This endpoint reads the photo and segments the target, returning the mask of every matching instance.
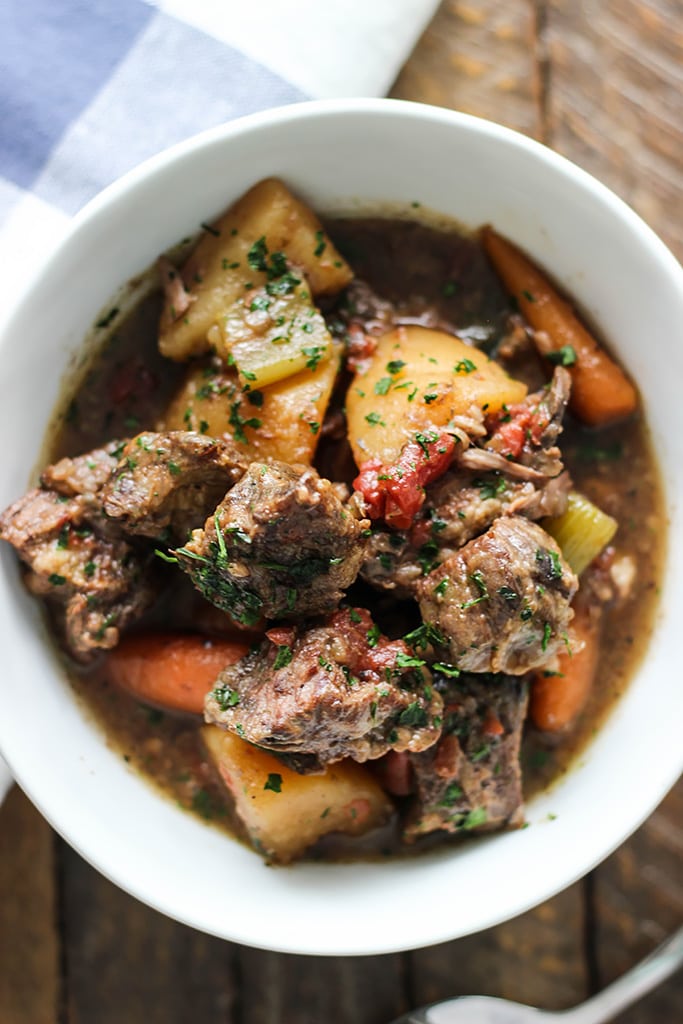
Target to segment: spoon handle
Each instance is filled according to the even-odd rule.
[[[563,1024],[602,1024],[613,1019],[620,1011],[633,1004],[675,972],[683,963],[683,926],[669,937],[646,958],[612,984],[598,994],[574,1009],[562,1014]]]

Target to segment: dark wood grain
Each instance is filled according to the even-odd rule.
[[[16,786],[0,809],[0,1024],[54,1024],[61,997],[60,986],[60,950],[55,863],[55,837],[51,829]]]
[[[186,1024],[383,1024],[412,1005],[467,992],[496,994],[550,1008],[567,1007],[628,969],[683,919],[683,781],[635,836],[586,879],[531,912],[479,935],[405,955],[359,959],[281,956],[219,942],[168,920],[113,887],[60,842],[17,790],[0,810],[0,1024]],[[678,0],[446,0],[395,83],[394,96],[451,107],[499,121],[549,143],[615,189],[683,256],[683,129],[683,4]],[[622,1024],[674,1024],[683,1018],[683,979],[680,975],[621,1018]]]
[[[429,949],[415,951],[411,957],[413,1000],[418,1005],[457,995],[478,994],[499,996],[551,1009],[562,1009],[576,1004],[590,994],[584,943],[584,890],[580,883],[532,911],[504,924],[479,934]],[[457,917],[457,907],[449,907],[447,911]]]
[[[234,947],[176,923],[136,901],[98,874],[64,843],[59,846],[62,899],[65,910],[62,931],[64,955],[64,1020],[70,1024],[157,1024],[223,1024],[230,1020],[235,995],[234,972]]]
[[[683,255],[683,5],[680,0],[651,0],[645,4],[636,0],[548,0],[544,38],[549,58],[547,109],[547,136],[549,143],[606,183],[630,203],[673,249],[680,259]]]

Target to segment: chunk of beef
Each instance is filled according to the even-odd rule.
[[[511,480],[501,473],[474,474],[453,469],[429,488],[424,509],[410,531],[372,530],[361,569],[363,578],[377,588],[394,591],[400,598],[413,596],[418,582],[470,540],[486,531],[499,516],[522,515],[530,519],[560,515],[565,511],[571,483],[568,473],[543,481],[541,486],[529,481]]]
[[[347,350],[347,364],[350,370],[357,371],[365,368],[376,346],[377,338],[386,333],[394,326],[395,312],[392,304],[380,298],[367,283],[356,278],[345,291],[342,301],[336,303],[334,316],[328,324],[332,332],[343,339]]]
[[[180,564],[207,599],[230,614],[237,621],[247,625],[256,623],[261,616],[291,618],[331,612],[339,605],[343,591],[355,580],[363,554],[363,534],[368,524],[350,503],[342,503],[333,484],[321,478],[313,468],[276,462],[270,464],[252,463],[243,478],[232,488],[202,529],[194,532],[189,543],[176,551]]]
[[[523,725],[527,706],[527,686],[524,680],[508,676],[464,676],[447,679],[437,673],[433,679],[444,700],[444,728],[440,742],[423,752],[411,755],[415,793],[407,813],[404,835],[408,841],[435,831],[457,832],[488,831],[523,824],[523,803],[519,757]]]
[[[116,468],[126,442],[114,439],[103,447],[75,457],[65,457],[45,469],[41,476],[41,483],[46,488],[68,497],[83,496],[96,502],[102,489]]]
[[[103,489],[102,497],[104,513],[125,532],[153,538],[171,539],[177,542],[185,540],[193,528],[198,527],[216,506],[228,489],[240,479],[246,469],[247,463],[231,441],[206,437],[193,432],[173,431],[165,433],[143,432],[126,444],[114,472]]]
[[[0,537],[14,546],[19,556],[28,567],[25,583],[32,592],[49,600],[62,624],[67,648],[77,660],[88,661],[100,651],[116,646],[121,629],[140,615],[154,597],[154,589],[146,577],[146,558],[123,539],[101,535],[91,517],[91,491],[70,497],[45,489],[34,489],[21,498],[0,516]]]
[[[383,756],[389,749],[419,751],[433,744],[440,735],[442,700],[432,689],[430,673],[403,640],[392,641],[381,635],[367,611],[343,609],[321,625],[310,627],[281,627],[269,631],[267,640],[236,664],[223,670],[214,689],[206,696],[205,713],[207,721],[221,725],[257,745],[298,757],[295,767],[308,770],[350,757],[361,762]],[[301,755],[314,755],[315,761],[301,760]]]
[[[471,541],[419,582],[417,590],[423,620],[439,631],[451,662],[462,670],[474,672],[502,672],[517,675],[549,664],[562,644],[566,642],[566,632],[572,616],[570,602],[579,585],[576,577],[564,559],[555,541],[538,525],[522,517],[500,517],[484,535]]]

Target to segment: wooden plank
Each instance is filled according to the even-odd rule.
[[[19,789],[15,787],[0,810],[0,1021],[4,1024],[57,1024],[60,999],[59,944],[57,929],[57,904],[54,880],[54,838],[51,829]]]
[[[595,900],[596,916],[595,955],[599,984],[604,986],[630,968],[646,955],[683,921],[683,781],[682,779],[658,809],[637,833],[595,872]],[[677,1021],[683,1017],[683,974],[679,973],[641,1003],[620,1017],[620,1024],[651,1024]]]
[[[463,111],[494,120],[536,137],[540,137],[541,123],[539,107],[541,82],[537,49],[536,14],[534,4],[526,0],[449,0],[441,6],[397,80],[391,93],[393,97],[420,101]]]
[[[551,144],[616,190],[655,228],[681,259],[683,255],[683,120],[680,109],[683,86],[683,11],[680,0],[578,0],[547,0],[545,32],[550,64],[547,101],[548,135]]]
[[[549,1009],[563,1009],[579,1002],[588,995],[588,977],[584,954],[584,906],[583,884],[579,883],[531,911],[513,920],[479,934],[411,954],[412,983],[411,993],[415,1006],[458,995],[474,994],[493,995]],[[445,900],[445,911],[457,915],[457,907],[448,908]]]
[[[235,991],[233,973],[234,947],[178,924],[133,899],[102,877],[64,844],[60,844],[61,875],[63,888],[66,989],[65,1007],[67,1024],[182,1024],[229,1024]],[[28,1018],[21,1024],[32,1024]]]
[[[310,1024],[316,1022],[359,1024],[386,1024],[408,1009],[401,956],[355,958],[320,958],[273,954],[244,947],[238,950],[242,996],[239,1024]]]

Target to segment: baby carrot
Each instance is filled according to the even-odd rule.
[[[221,670],[241,659],[248,651],[247,645],[224,639],[208,639],[200,635],[151,633],[128,636],[108,655],[105,671],[109,680],[141,701],[164,709],[202,714],[205,694],[212,686]]]
[[[482,233],[484,248],[507,290],[516,300],[522,313],[539,335],[535,341],[542,355],[562,351],[568,355],[563,361],[573,378],[570,406],[578,417],[589,425],[604,425],[629,415],[636,409],[637,391],[620,368],[582,324],[569,304],[561,297],[542,272],[514,245],[487,226]]]
[[[578,606],[572,624],[572,631],[575,638],[572,653],[564,652],[558,657],[558,674],[547,675],[539,674],[532,680],[530,700],[530,715],[535,726],[544,732],[557,733],[567,730],[573,725],[586,703],[591,690],[597,667],[599,647],[600,623],[599,617],[592,616],[589,609]]]

